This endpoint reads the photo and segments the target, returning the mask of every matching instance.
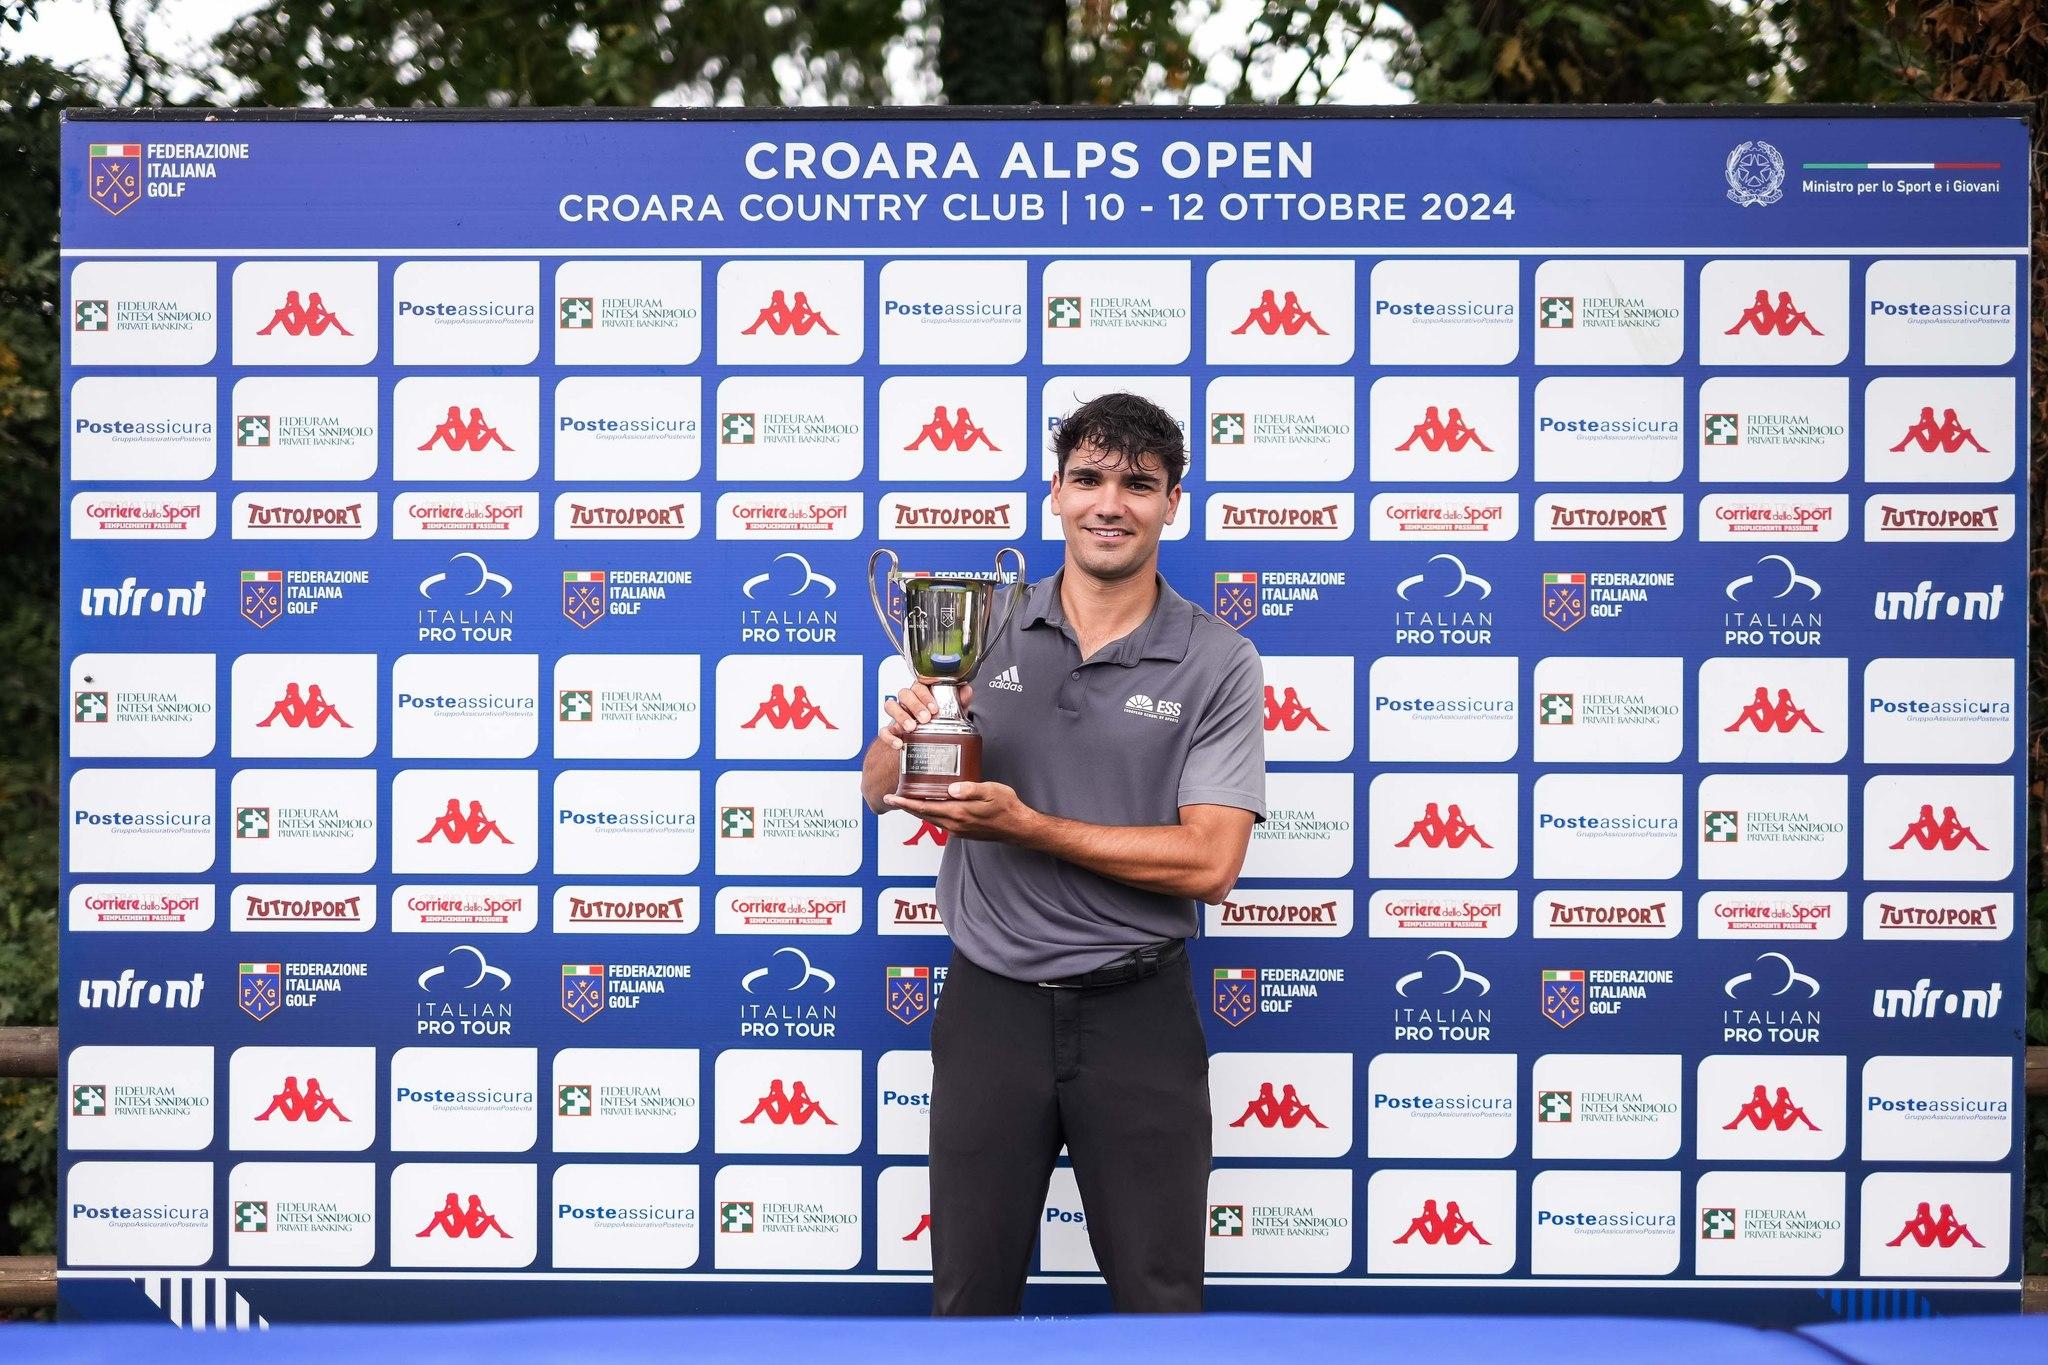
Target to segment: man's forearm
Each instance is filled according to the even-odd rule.
[[[1213,840],[1202,832],[1183,824],[1151,826],[1103,826],[1037,813],[1018,842],[1022,846],[1068,861],[1114,880],[1159,893],[1211,901],[1222,894],[1217,885],[1226,874]]]
[[[879,735],[871,743],[864,758],[861,776],[861,791],[863,799],[870,811],[879,814],[887,808],[882,804],[883,796],[895,791],[900,777],[901,761],[901,749],[892,743],[887,735]]]

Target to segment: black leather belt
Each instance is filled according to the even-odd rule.
[[[1034,983],[1042,987],[1065,989],[1097,988],[1125,984],[1152,976],[1181,959],[1185,952],[1185,939],[1170,939],[1146,945],[1087,972],[1069,977]]]

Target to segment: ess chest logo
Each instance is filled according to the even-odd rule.
[[[1137,693],[1128,698],[1123,708],[1126,713],[1177,724],[1181,721],[1183,703],[1177,701],[1157,700],[1143,693]]]

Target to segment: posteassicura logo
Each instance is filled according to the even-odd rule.
[[[111,214],[119,215],[142,198],[141,188],[143,145],[135,143],[109,143],[89,145],[88,180],[88,197]]]

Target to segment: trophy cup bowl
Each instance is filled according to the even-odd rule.
[[[994,640],[1000,637],[1017,600],[1014,593],[1000,619],[992,619],[998,582],[958,576],[904,574],[894,552],[885,547],[875,551],[868,564],[868,585],[872,602],[886,634],[915,677],[933,692],[936,715],[919,725],[905,738],[896,795],[911,800],[948,801],[950,783],[981,781],[982,738],[960,709],[958,688],[973,679]],[[887,581],[902,592],[904,607],[900,637],[877,589],[875,567],[886,558],[889,568]],[[1019,550],[1007,546],[997,552],[994,563],[1000,576],[1005,554],[1015,558],[1015,582],[1020,591],[1025,581],[1024,558]]]

